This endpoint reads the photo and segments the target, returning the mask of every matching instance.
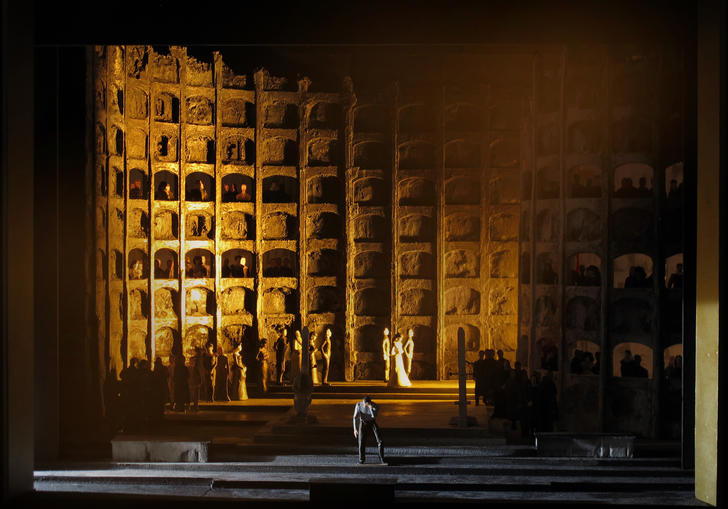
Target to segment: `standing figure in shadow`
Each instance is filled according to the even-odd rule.
[[[229,376],[229,363],[227,358],[224,354],[221,346],[218,346],[214,382],[214,401],[230,401],[227,384]]]
[[[275,352],[276,372],[276,380],[278,384],[282,385],[285,368],[286,359],[288,355],[288,346],[286,334],[286,328],[281,328],[278,333],[278,337],[275,342],[273,347]]]
[[[193,357],[190,358],[188,367],[189,373],[189,380],[190,400],[189,411],[198,411],[202,379],[201,374],[202,352],[200,347],[195,347],[195,351]]]
[[[267,384],[268,380],[269,362],[268,363],[269,356],[267,348],[267,339],[262,339],[259,344],[258,352],[256,356],[256,360],[258,365],[258,388],[263,394],[268,392]]]
[[[232,363],[230,367],[230,388],[229,393],[232,400],[247,400],[248,398],[246,387],[246,378],[247,368],[243,362],[241,353],[242,347],[242,343],[237,343],[232,355]]]
[[[186,365],[185,358],[181,353],[176,359],[174,365],[174,411],[181,412],[185,411],[185,407],[189,404],[190,395],[189,388],[189,372]]]
[[[411,383],[407,374],[404,358],[404,347],[401,334],[397,333],[394,338],[391,354],[395,359],[395,366],[394,366],[396,377],[396,386],[403,387],[410,387]]]

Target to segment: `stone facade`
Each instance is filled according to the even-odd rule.
[[[679,330],[662,327],[660,305],[682,297],[665,289],[666,259],[682,252],[682,238],[659,219],[673,220],[682,214],[668,190],[672,178],[682,179],[679,90],[665,83],[680,83],[680,59],[674,55],[620,48],[496,50],[431,57],[394,56],[368,80],[365,72],[338,75],[338,85],[323,91],[314,79],[276,76],[265,70],[231,69],[217,52],[208,62],[195,59],[181,46],[162,53],[148,46],[97,46],[93,59],[97,267],[96,304],[100,340],[117,375],[132,356],[167,355],[176,345],[184,351],[209,339],[228,350],[241,339],[252,349],[256,338],[268,338],[271,349],[278,326],[333,331],[331,380],[382,379],[381,334],[385,326],[395,331],[415,330],[414,379],[446,379],[456,371],[456,328],[465,328],[469,362],[484,348],[503,349],[506,357],[533,370],[545,369],[548,352],[554,353],[560,392],[572,414],[594,415],[594,398],[580,408],[580,395],[597,393],[597,417],[583,421],[590,430],[625,409],[604,399],[606,385],[626,381],[612,378],[615,353],[621,344],[636,344],[648,349],[651,378],[629,382],[619,394],[639,394],[632,399],[654,405],[663,348],[680,341]],[[603,376],[571,376],[567,367],[576,348],[602,352]],[[638,253],[651,260],[647,283],[625,288],[623,272],[639,266]],[[635,416],[647,433],[655,424]],[[246,274],[233,272],[244,258]],[[407,71],[395,69],[399,57]]]

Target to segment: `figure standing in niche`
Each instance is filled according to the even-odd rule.
[[[221,346],[218,346],[214,382],[214,401],[230,401],[228,390],[229,367],[229,363],[227,358],[224,354]]]
[[[175,275],[174,259],[169,259],[167,262],[165,270],[163,272],[163,278],[172,279],[174,279]]]
[[[162,268],[160,259],[159,258],[155,258],[154,263],[154,275],[155,279],[160,279],[164,278],[164,272]]]
[[[390,379],[391,363],[391,349],[390,332],[388,328],[385,328],[382,346],[384,365],[384,381],[389,383]]]
[[[668,289],[679,289],[683,287],[683,281],[684,277],[683,268],[683,264],[678,262],[676,271],[678,272],[671,274],[667,285]]]
[[[410,376],[414,351],[414,339],[413,341],[414,332],[411,328],[408,331],[408,338],[404,345],[404,353],[406,360],[406,372],[408,377]]]
[[[258,365],[258,388],[263,394],[268,392],[267,384],[268,380],[269,364],[268,360],[269,356],[267,348],[267,339],[262,339],[259,344],[258,352],[256,356],[256,360]]]
[[[234,189],[232,192],[231,189],[230,184],[224,184],[223,188],[222,201],[225,202],[231,202],[235,199],[235,194]]]
[[[649,198],[651,195],[651,190],[647,187],[646,182],[646,177],[640,177],[639,180],[639,186],[637,189],[637,195],[642,198]]]
[[[221,271],[221,277],[224,278],[231,277],[231,269],[229,263],[229,259],[224,257],[223,264]]]
[[[237,278],[244,277],[248,277],[248,267],[246,264],[245,256],[237,255],[234,258],[235,263],[230,267],[230,275]]]
[[[232,356],[232,363],[230,367],[230,388],[229,392],[232,400],[247,400],[248,398],[246,387],[246,378],[247,368],[243,362],[241,353],[242,347],[242,343],[236,343]]]
[[[396,381],[395,385],[401,387],[410,387],[411,383],[407,375],[404,357],[404,348],[401,334],[397,333],[394,337],[392,345],[391,355],[395,358],[395,366],[394,366],[396,377]]]
[[[138,280],[143,279],[143,264],[140,259],[136,259],[133,263],[130,271],[129,278],[133,280]]]
[[[234,195],[235,201],[242,202],[246,202],[251,200],[251,196],[247,191],[247,185],[245,184],[241,184],[241,188],[240,192]]]
[[[187,201],[209,201],[209,194],[202,180],[198,178],[197,183],[197,188],[192,188],[188,193]]]
[[[283,385],[283,378],[285,370],[285,365],[288,354],[288,350],[289,348],[287,338],[287,333],[285,328],[281,328],[278,333],[278,337],[275,342],[274,346],[276,365],[276,380],[278,384]]]
[[[331,348],[331,339],[332,333],[330,329],[326,330],[325,338],[321,345],[320,344],[319,351],[321,352],[322,362],[322,385],[328,385],[328,378],[330,366]]]
[[[171,191],[171,187],[166,181],[161,181],[157,187],[155,194],[155,200],[172,200],[174,199],[173,195]]]

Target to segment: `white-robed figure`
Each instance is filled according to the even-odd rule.
[[[410,387],[411,383],[408,376],[405,364],[404,355],[404,348],[401,334],[397,333],[393,339],[391,355],[395,358],[395,363],[394,367],[396,376],[396,386],[405,387]]]

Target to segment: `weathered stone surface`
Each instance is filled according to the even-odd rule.
[[[545,209],[538,213],[536,220],[536,226],[537,240],[543,242],[555,242],[559,237],[560,228],[558,219],[555,216],[555,212],[550,209]]]
[[[364,251],[364,252],[357,254],[354,260],[354,274],[355,278],[384,278],[388,276],[388,266],[383,253],[372,251]]]
[[[270,104],[265,107],[264,122],[264,127],[273,128],[296,128],[298,123],[298,110],[296,105],[284,103],[284,102],[277,101]]]
[[[586,120],[587,121],[577,122],[568,127],[567,140],[567,151],[574,153],[599,153],[601,148],[601,142],[600,127],[598,122]]]
[[[383,362],[359,362],[354,365],[354,378],[357,380],[379,380],[383,379],[384,374],[384,363]]]
[[[494,278],[514,278],[517,274],[517,270],[518,258],[514,251],[509,249],[494,251],[490,256],[490,276]]]
[[[567,228],[566,235],[568,241],[586,242],[600,240],[602,229],[600,217],[595,213],[587,209],[582,208],[571,211],[567,216]]]
[[[129,236],[137,238],[145,238],[148,236],[149,226],[149,220],[147,212],[141,209],[136,208],[131,210],[129,217],[128,230]]]
[[[202,325],[196,325],[188,328],[184,336],[184,353],[187,358],[195,354],[195,349],[204,349],[207,343],[212,339],[214,343],[214,337],[210,328]]]
[[[399,219],[399,226],[400,242],[422,242],[431,241],[434,233],[433,228],[433,221],[431,217],[418,214],[412,214]]]
[[[229,99],[223,103],[222,110],[222,122],[224,126],[235,127],[254,127],[254,120],[255,108],[253,104],[243,99]]]
[[[341,227],[341,219],[339,215],[333,213],[326,212],[314,215],[308,217],[308,226],[309,238],[322,239],[336,238],[340,235]]]
[[[138,329],[134,329],[129,332],[129,338],[127,347],[128,355],[128,359],[135,358],[140,360],[149,358],[148,353],[148,337],[145,331]]]
[[[370,177],[357,180],[354,184],[354,200],[356,203],[368,205],[378,205],[386,203],[388,197],[385,182],[379,178]]]
[[[217,346],[222,346],[223,352],[227,355],[231,354],[234,350],[237,344],[239,344],[243,342],[247,326],[240,324],[235,324],[233,325],[229,325],[223,328],[223,333],[221,339],[221,344]]]
[[[470,288],[464,287],[457,287],[446,290],[445,294],[445,313],[450,314],[469,315],[479,313],[480,309],[480,293]]]
[[[445,200],[446,204],[457,205],[480,204],[480,183],[475,179],[468,177],[456,177],[445,183]]]
[[[169,327],[162,327],[155,333],[155,356],[161,358],[166,365],[168,365],[169,359],[175,350],[175,349],[179,348],[177,336],[178,336],[177,331]]]
[[[593,331],[598,330],[600,323],[600,309],[598,303],[594,299],[584,296],[572,297],[567,303],[566,308],[566,325],[568,328],[588,331]]]
[[[506,176],[502,176],[491,179],[489,185],[489,199],[491,204],[514,204],[519,202],[519,197],[518,193],[519,189],[519,183],[517,175],[508,175]]]
[[[557,313],[558,307],[556,298],[551,295],[544,295],[537,298],[535,310],[536,318],[536,325],[540,327],[551,327],[560,322],[560,318]]]
[[[446,277],[478,277],[479,273],[479,257],[475,252],[468,250],[458,249],[449,251],[445,255],[445,273]]]
[[[289,234],[289,228],[292,218],[287,214],[283,212],[275,212],[266,216],[263,221],[263,226],[262,230],[263,238],[271,240],[288,238]]]
[[[422,178],[413,178],[404,180],[399,183],[399,193],[400,205],[410,206],[411,205],[433,205],[435,202],[435,186],[433,181]]]
[[[559,127],[555,124],[550,124],[539,128],[537,136],[538,143],[537,148],[539,155],[544,155],[557,154],[559,147]]]
[[[204,96],[193,96],[185,98],[186,114],[186,121],[191,124],[206,125],[212,124],[213,120],[213,106],[211,100]]]
[[[196,212],[188,214],[187,218],[186,233],[186,238],[193,240],[197,239],[214,238],[214,227],[211,216],[203,212]]]
[[[232,287],[221,293],[220,300],[221,311],[223,315],[237,315],[246,313],[246,289],[243,287]]]
[[[356,350],[362,352],[372,352],[376,353],[382,351],[382,345],[383,329],[371,324],[359,327],[355,331],[353,345]]]
[[[148,94],[139,88],[130,88],[128,91],[127,116],[133,119],[146,119],[148,115]]]
[[[445,166],[451,168],[475,168],[480,167],[481,159],[480,150],[480,146],[476,144],[461,140],[456,140],[445,145]]]
[[[536,195],[538,199],[557,199],[560,195],[560,183],[559,185],[560,176],[559,169],[554,166],[546,166],[538,170],[536,181]]]
[[[489,231],[490,239],[494,241],[515,241],[518,237],[518,218],[516,215],[505,213],[494,215],[489,218]]]
[[[175,96],[167,92],[162,92],[156,96],[154,103],[154,119],[159,122],[166,122],[175,123],[179,122],[179,99]]]
[[[178,82],[179,76],[179,63],[173,55],[169,54],[165,55],[154,52],[152,60],[152,69],[153,75],[156,81],[171,83],[175,83]]]
[[[116,125],[111,127],[109,131],[110,135],[108,138],[108,144],[109,154],[113,155],[122,156],[124,155],[124,132],[122,128]]]
[[[233,240],[243,240],[248,238],[248,225],[249,219],[245,213],[237,211],[232,211],[223,215],[221,229],[222,238]],[[287,233],[284,223],[283,234]]]
[[[340,310],[341,304],[337,288],[330,286],[320,286],[311,289],[308,293],[307,299],[308,309],[310,313],[332,313]]]
[[[308,123],[308,128],[313,129],[334,129],[338,127],[341,121],[341,110],[339,105],[332,103],[321,102],[314,105],[309,112]]]
[[[377,288],[366,288],[355,293],[354,298],[354,313],[359,316],[384,316],[388,309],[389,297],[384,292]]]
[[[399,111],[399,131],[405,133],[421,132],[430,130],[435,127],[435,116],[432,106],[421,104],[412,104],[401,107]]]
[[[386,146],[378,142],[362,142],[354,146],[354,165],[363,169],[386,169],[391,168],[391,162],[389,159],[389,152]]]
[[[155,291],[154,295],[155,303],[155,314],[156,318],[164,320],[169,319],[176,319],[178,315],[178,293],[174,289],[162,288]]]
[[[312,166],[328,166],[337,164],[338,160],[338,148],[336,140],[324,139],[318,139],[309,143],[308,150],[308,164]]]
[[[308,203],[336,203],[340,198],[342,191],[339,179],[334,177],[315,177],[307,181],[307,199]]]
[[[139,320],[147,318],[147,310],[149,309],[146,292],[138,289],[134,289],[129,292],[129,308],[130,318],[133,320]]]
[[[399,169],[430,169],[435,167],[435,159],[434,148],[432,144],[424,142],[411,142],[399,146]]]
[[[211,62],[200,61],[192,57],[186,57],[186,71],[185,80],[188,85],[209,87],[213,86],[213,67]]]
[[[178,137],[171,133],[163,133],[158,135],[155,141],[154,154],[155,160],[162,162],[176,162],[178,159]]]
[[[420,289],[409,289],[400,293],[399,300],[400,314],[405,316],[428,315],[434,314],[435,306],[434,295],[430,290]]]
[[[187,162],[204,163],[214,163],[215,161],[214,139],[204,136],[195,136],[187,139],[185,149],[185,159]]]
[[[354,239],[357,241],[370,241],[368,242],[382,241],[388,237],[387,233],[387,225],[384,217],[378,215],[371,214],[358,217],[354,221]]]
[[[518,305],[517,292],[514,286],[509,284],[507,285],[495,285],[490,287],[488,294],[488,299],[489,301],[488,308],[490,315],[516,315]]]
[[[226,163],[247,164],[255,164],[255,145],[253,141],[243,136],[235,136],[227,136],[222,142],[222,158]]]
[[[265,164],[278,165],[296,165],[298,162],[298,149],[296,141],[281,137],[269,138],[263,143],[262,152],[260,156]]]
[[[186,314],[190,316],[202,316],[211,314],[211,308],[214,309],[214,295],[208,289],[201,287],[187,289],[186,298]]]
[[[308,253],[308,274],[316,276],[334,276],[338,273],[339,259],[339,255],[337,251],[329,249],[323,249]]]
[[[423,251],[412,251],[403,253],[400,257],[400,276],[410,278],[434,278],[434,271],[433,258],[431,254]]]
[[[286,312],[286,294],[283,289],[275,288],[264,291],[263,297],[263,303],[262,303],[264,312],[270,314],[281,314]]]
[[[478,241],[480,234],[480,218],[464,214],[453,214],[445,217],[445,239],[449,241]]]

